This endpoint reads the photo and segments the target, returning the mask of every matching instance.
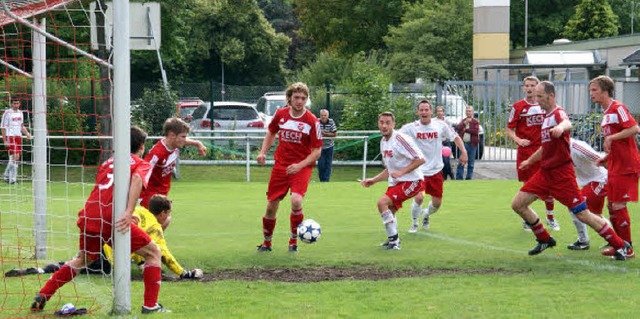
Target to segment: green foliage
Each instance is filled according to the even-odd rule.
[[[390,28],[388,35],[384,38],[390,52],[389,69],[392,79],[397,82],[413,82],[417,77],[432,80],[455,79],[466,80],[472,78],[472,40],[473,6],[471,2],[464,0],[453,0],[448,2],[427,1],[421,2],[409,6],[399,26]]]
[[[565,24],[574,12],[574,6],[581,2],[579,0],[538,0],[534,1],[528,1],[528,46],[532,46],[550,44],[556,39],[560,38]],[[512,48],[520,48],[524,46],[525,31],[525,1],[511,1],[510,12],[510,39]]]
[[[137,99],[132,105],[131,111],[132,119],[132,123],[142,128],[151,136],[163,136],[162,128],[167,118],[175,116],[177,111],[176,104],[178,99],[176,93],[170,90],[165,90],[160,82],[155,88],[145,88],[141,98]]]
[[[333,84],[340,83],[353,72],[352,68],[353,60],[350,56],[339,55],[335,53],[325,52],[321,52],[316,55],[315,61],[304,67],[298,72],[297,77],[301,81],[310,86],[325,86],[327,81]]]
[[[609,3],[605,0],[584,0],[574,8],[576,9],[574,16],[566,23],[563,34],[567,38],[571,40],[584,40],[618,35],[618,18],[612,9]]]
[[[404,0],[390,0],[386,1],[372,0],[337,1],[294,0],[294,9],[301,23],[300,30],[303,37],[311,40],[319,51],[335,52],[349,55],[360,52],[367,52],[385,48],[383,37],[387,34],[389,26],[394,26],[398,24],[403,13]]]

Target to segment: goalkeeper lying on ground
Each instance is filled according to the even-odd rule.
[[[163,195],[157,194],[149,200],[149,210],[141,206],[137,207],[133,214],[138,220],[138,226],[148,234],[161,250],[163,264],[182,279],[194,279],[201,278],[203,274],[202,270],[198,269],[186,270],[180,265],[170,251],[167,245],[162,228],[162,224],[170,215],[172,208],[172,201]],[[105,244],[100,258],[86,268],[86,273],[102,273],[109,274],[111,271],[111,263],[113,259],[111,247]],[[33,267],[22,269],[13,269],[6,273],[4,277],[9,277],[41,273],[52,273],[58,270],[64,263],[58,263],[56,264],[50,264],[42,268],[37,268]],[[132,260],[137,264],[143,264],[143,258],[132,253]]]

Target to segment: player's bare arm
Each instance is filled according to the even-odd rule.
[[[637,125],[625,129],[615,134],[610,135],[605,138],[603,146],[605,152],[609,152],[610,150],[611,144],[613,141],[628,138],[634,136],[638,131],[638,127]]]
[[[313,164],[320,157],[321,153],[321,148],[313,148],[312,151],[303,161],[289,165],[287,168],[287,174],[292,175],[297,173],[305,167],[306,167]]]
[[[259,164],[265,164],[266,160],[266,154],[275,141],[276,135],[276,134],[268,130],[267,131],[260,152],[256,159]]]
[[[458,149],[461,153],[458,159],[461,165],[466,165],[468,161],[468,156],[465,146],[464,148],[464,143],[460,137],[456,136],[454,140],[454,144],[456,145]]]
[[[198,149],[198,154],[201,155],[206,155],[207,149],[202,142],[188,138],[187,138],[185,142],[186,145],[191,146],[196,146]]]
[[[558,138],[566,131],[570,131],[572,127],[572,126],[571,122],[567,120],[563,120],[563,121],[554,127],[550,129],[550,131],[553,137]]]
[[[125,233],[129,230],[132,219],[133,213],[142,189],[143,183],[142,177],[137,174],[134,174],[131,179],[131,182],[128,195],[128,199],[127,206],[123,215],[116,223],[116,230],[122,233]]]
[[[522,162],[520,166],[518,167],[520,170],[524,170],[528,169],[531,165],[541,160],[542,158],[542,147],[539,147],[537,151],[533,154],[526,160]]]
[[[406,166],[403,170],[399,171],[394,171],[390,172],[392,178],[398,178],[416,169],[421,165],[425,163],[425,159],[423,158],[413,160],[408,166]]]
[[[527,139],[524,139],[517,137],[515,130],[511,129],[512,128],[507,128],[507,135],[519,146],[525,147],[530,145],[531,141]]]
[[[365,179],[360,182],[362,186],[367,187],[368,187],[382,180],[387,180],[389,176],[389,170],[385,168],[384,170],[374,177]]]

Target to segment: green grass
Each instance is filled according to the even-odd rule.
[[[252,168],[252,183],[229,181],[244,180],[244,167],[185,167],[180,180],[174,182],[170,196],[174,201],[173,222],[165,235],[175,256],[187,268],[200,267],[207,273],[228,269],[299,268],[322,266],[350,268],[365,266],[389,270],[449,270],[426,276],[385,280],[350,280],[310,283],[226,280],[210,282],[164,282],[159,300],[174,313],[156,317],[186,318],[373,318],[611,318],[634,317],[640,309],[637,303],[639,265],[635,258],[626,262],[612,262],[600,255],[597,247],[605,243],[594,232],[590,231],[592,250],[579,252],[569,251],[565,246],[575,240],[576,234],[567,209],[556,203],[556,216],[563,229],[552,234],[558,241],[559,246],[538,256],[528,256],[526,251],[535,245],[532,233],[522,231],[519,218],[510,210],[510,201],[521,185],[514,181],[446,181],[443,207],[432,219],[431,230],[408,235],[409,220],[408,201],[398,215],[402,239],[402,251],[385,251],[377,246],[386,237],[375,203],[387,187],[381,183],[368,189],[362,187],[354,180],[361,177],[360,168],[337,168],[331,183],[319,183],[315,173],[304,203],[306,217],[315,219],[322,225],[323,235],[317,244],[300,246],[300,253],[293,255],[287,252],[289,198],[281,203],[274,241],[274,252],[257,254],[254,247],[261,242],[261,219],[266,205],[265,194],[269,169]],[[87,299],[75,301],[74,296],[96,295],[104,307],[89,317],[101,318],[108,313],[110,297],[102,278],[82,276],[75,285],[64,286],[52,302],[73,302],[80,307],[92,306]],[[0,307],[27,307],[31,296],[49,276],[31,279],[3,278],[3,292],[21,292],[25,295],[7,297],[0,292]],[[142,301],[142,282],[132,282],[132,309],[137,316]],[[75,235],[71,234],[68,240],[58,240],[55,245],[66,243],[75,248]],[[537,201],[533,207],[541,214],[544,209],[543,203]],[[0,311],[0,316],[16,317],[16,312]],[[638,204],[631,204],[630,212],[638,211]],[[371,176],[380,169],[372,169],[367,175]],[[635,226],[633,234],[637,238],[640,234]],[[62,221],[56,221],[57,227],[64,227]]]

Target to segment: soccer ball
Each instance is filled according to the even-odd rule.
[[[76,310],[75,306],[71,303],[66,303],[68,304],[63,305],[60,311],[61,314],[64,315],[70,314],[74,312]]]
[[[321,228],[319,224],[315,221],[311,219],[306,219],[298,226],[297,230],[298,236],[302,242],[309,243],[313,243],[317,241],[321,235]]]

